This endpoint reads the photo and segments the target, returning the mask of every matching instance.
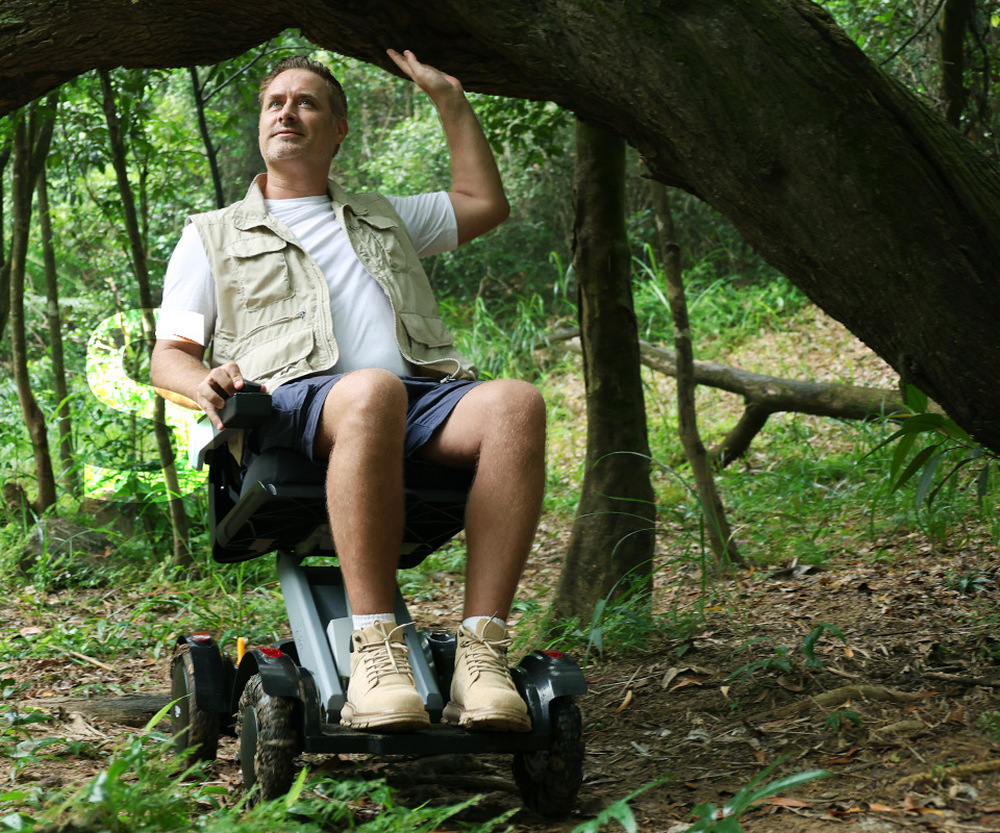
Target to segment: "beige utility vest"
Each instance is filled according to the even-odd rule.
[[[235,361],[246,378],[266,384],[272,391],[284,382],[332,368],[340,355],[332,325],[328,284],[317,264],[283,223],[267,211],[264,197],[256,179],[244,199],[226,208],[192,216],[202,240],[215,280],[218,306],[213,345],[213,364]],[[453,338],[441,319],[433,293],[408,232],[388,199],[376,193],[348,195],[331,179],[329,189],[333,210],[361,263],[387,293],[395,318],[395,335],[402,357],[428,375],[475,379],[476,369],[453,347]]]

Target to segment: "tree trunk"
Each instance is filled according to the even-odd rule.
[[[6,253],[6,240],[4,210],[5,201],[3,184],[6,167],[10,158],[12,148],[10,142],[5,142],[0,148],[0,271],[4,268],[7,262]],[[0,336],[2,336],[3,330],[2,324],[0,327]],[[0,287],[1,292],[4,287]]]
[[[57,420],[59,437],[59,455],[63,487],[69,494],[78,495],[80,491],[78,474],[74,459],[72,439],[72,419],[65,364],[57,273],[48,200],[46,172],[44,166],[40,172],[37,186],[39,221],[41,235],[47,295],[47,325],[52,364],[53,386],[57,404],[55,415]]]
[[[965,68],[964,51],[966,35],[974,12],[976,0],[946,0],[938,28],[940,70],[941,74],[939,92],[942,105],[942,111],[948,123],[958,128],[968,99],[968,93],[965,84]]]
[[[1000,452],[1000,387],[993,383],[1000,356],[996,324],[1000,319],[1000,169],[929,108],[872,64],[820,6],[808,0],[641,0],[582,4],[568,0],[445,0],[432,4],[409,0],[386,0],[374,6],[366,0],[276,0],[252,8],[234,0],[74,0],[5,0],[3,18],[16,24],[0,27],[0,114],[93,67],[205,65],[237,54],[292,26],[321,46],[395,70],[383,51],[386,43],[406,44],[424,60],[458,76],[469,90],[551,100],[624,136],[642,153],[655,178],[695,193],[730,219],[749,242],[829,314],[846,326],[988,447]]]
[[[9,315],[11,331],[13,373],[24,420],[32,443],[38,496],[35,504],[40,513],[57,503],[56,484],[49,446],[45,417],[33,393],[28,366],[24,297],[32,199],[39,173],[44,166],[54,127],[58,94],[51,94],[45,103],[43,113],[34,105],[18,119],[14,133],[14,158],[12,184],[13,230],[10,256]]]
[[[12,152],[12,146],[10,142],[6,142],[0,149],[0,339],[3,336],[9,314],[10,296],[10,262],[6,253],[6,236],[4,207],[5,203],[4,192],[5,171]]]
[[[223,208],[226,204],[217,157],[217,150],[212,141],[205,114],[205,102],[197,68],[192,66],[189,70],[200,134],[204,145],[209,164],[217,208]]]
[[[681,442],[691,470],[709,541],[715,555],[717,566],[724,567],[743,563],[715,483],[713,467],[700,435],[697,424],[696,397],[697,382],[694,365],[694,349],[681,267],[680,248],[674,237],[674,226],[667,187],[653,181],[651,192],[669,303],[673,324],[676,354],[675,373],[677,382],[678,430]]]
[[[631,260],[625,228],[624,189],[625,144],[621,137],[578,121],[576,147],[574,265],[579,294],[579,310],[587,407],[587,453],[581,497],[558,587],[555,608],[559,618],[577,617],[586,624],[600,599],[641,587],[651,575],[655,517],[643,391],[639,368],[637,326],[631,297]]]
[[[125,143],[118,117],[113,86],[108,71],[101,71],[102,103],[109,131],[113,165],[115,169],[130,247],[130,252],[142,306],[144,335],[151,350],[155,324],[153,318],[154,307],[147,263],[145,244],[141,233],[134,195],[128,177]],[[189,569],[193,564],[188,541],[189,525],[177,474],[170,430],[164,419],[163,400],[158,400],[154,415],[153,425],[168,498],[168,509],[173,535],[173,563],[176,568]]]

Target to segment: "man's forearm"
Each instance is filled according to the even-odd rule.
[[[208,373],[208,369],[200,358],[187,349],[175,346],[175,342],[157,341],[151,358],[150,373],[152,383],[156,387],[179,394],[196,402],[197,390]]]
[[[504,220],[509,215],[509,206],[492,149],[469,102],[462,93],[452,93],[436,102],[451,155],[452,185],[451,192],[453,200],[457,199],[464,210],[462,226],[459,230],[460,242],[464,242],[488,231]]]

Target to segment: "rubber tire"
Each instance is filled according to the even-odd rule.
[[[300,710],[301,705],[298,700],[288,697],[267,695],[264,690],[261,676],[257,673],[249,679],[240,697],[236,727],[240,748],[240,758],[244,781],[244,789],[248,794],[257,786],[257,791],[252,800],[272,800],[286,794],[292,785],[295,774],[294,759],[302,749]]]
[[[547,750],[516,753],[513,760],[513,775],[525,805],[545,817],[562,817],[574,810],[579,789],[582,783],[585,747],[582,734],[582,720],[579,708],[570,697],[555,699],[550,706],[551,733]]]
[[[171,701],[176,701],[171,710],[172,732],[177,753],[181,753],[192,747],[196,747],[188,754],[192,759],[208,762],[216,760],[218,749],[220,719],[218,714],[199,708],[195,701],[194,668],[190,646],[185,643],[176,646],[171,662]]]

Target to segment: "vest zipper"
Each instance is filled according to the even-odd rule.
[[[305,318],[306,312],[304,309],[295,315],[290,315],[271,321],[266,324],[260,325],[246,333],[241,337],[244,339],[249,339],[258,333],[275,326],[297,320],[301,320]]]

